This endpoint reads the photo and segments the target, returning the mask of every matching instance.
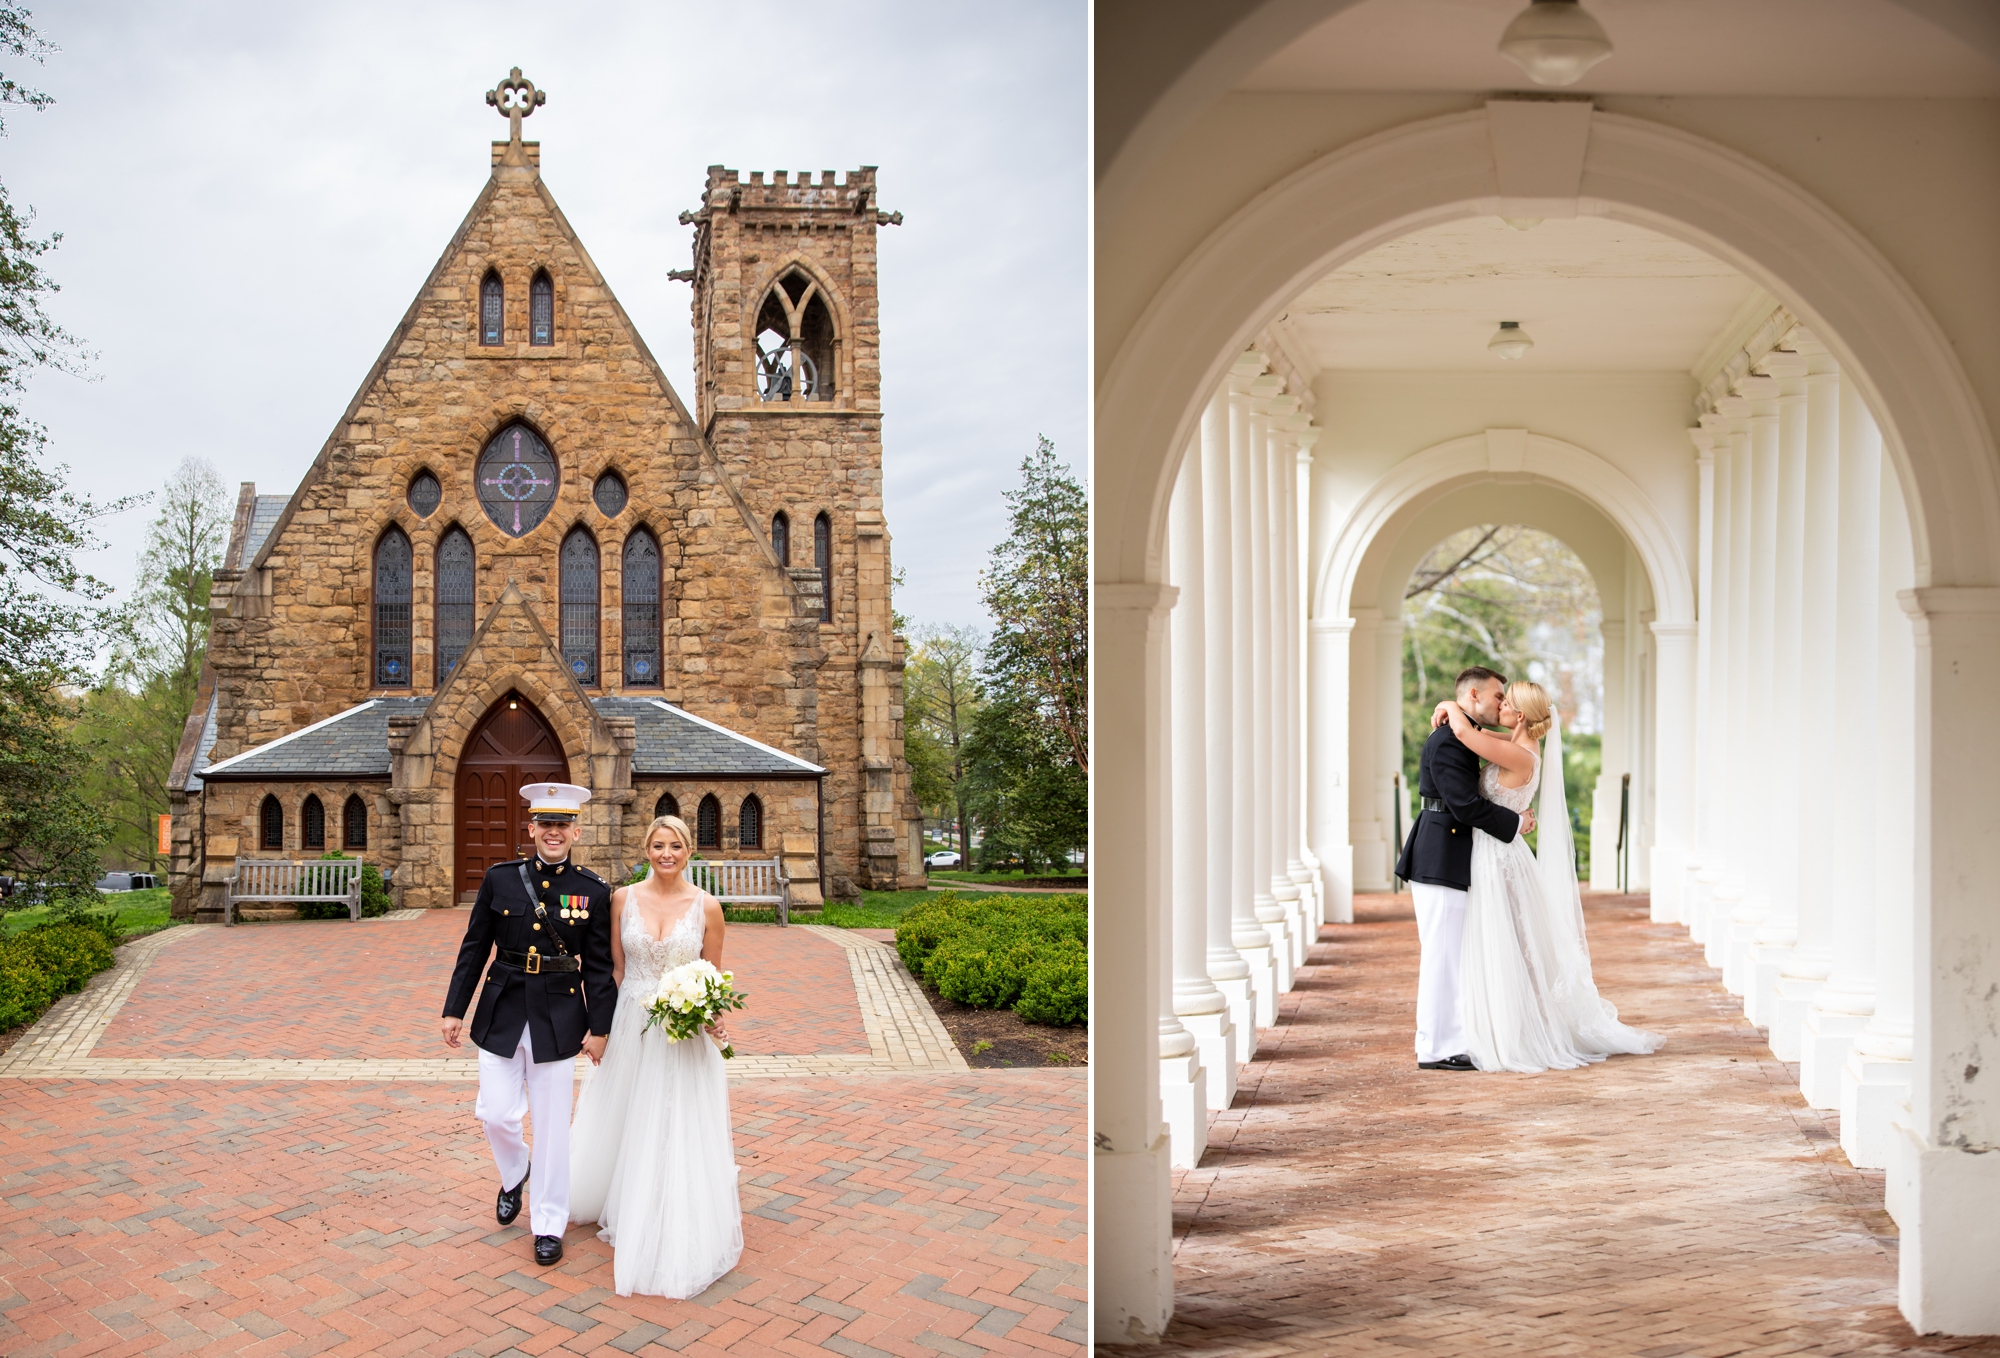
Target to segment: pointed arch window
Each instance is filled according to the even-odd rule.
[[[557,490],[558,472],[554,455],[545,442],[526,424],[514,423],[501,430],[482,451],[476,470],[476,493],[490,520],[511,537],[520,538],[540,524],[552,509]]]
[[[832,558],[831,528],[829,516],[823,512],[816,516],[814,523],[814,564],[820,575],[821,598],[820,620],[824,623],[833,621]]]
[[[553,290],[551,280],[545,270],[539,270],[531,280],[530,337],[530,346],[549,346],[553,344]]]
[[[719,801],[713,794],[706,794],[698,805],[696,832],[697,848],[721,848],[721,809]]]
[[[679,803],[671,792],[662,794],[656,803],[655,810],[655,817],[673,816],[677,818],[680,814]]]
[[[302,832],[301,842],[302,848],[323,850],[326,846],[326,817],[323,804],[316,795],[309,795],[302,806],[301,828]]]
[[[504,342],[504,287],[497,271],[489,270],[480,285],[480,344],[497,346]]]
[[[763,401],[832,401],[836,379],[835,330],[830,310],[817,282],[796,268],[780,276],[763,298],[752,332],[756,351],[758,392]]]
[[[368,840],[367,807],[360,795],[349,795],[343,810],[343,846],[348,849],[366,849]]]
[[[469,644],[474,626],[475,598],[475,563],[473,546],[469,536],[462,528],[454,527],[445,536],[437,549],[435,600],[436,682],[441,684],[449,677]]]
[[[588,532],[579,526],[566,537],[560,551],[561,640],[564,662],[578,682],[588,687],[599,683],[599,550]]]
[[[627,538],[622,555],[622,615],[624,684],[633,687],[657,687],[661,685],[661,565],[658,544],[649,532],[641,528]]]
[[[260,847],[265,850],[282,850],[284,846],[284,814],[282,806],[274,796],[268,794],[260,807]]]
[[[373,602],[374,625],[373,668],[375,686],[387,688],[408,688],[411,683],[411,543],[400,528],[392,527],[379,540],[375,551]]]
[[[771,539],[774,552],[780,565],[786,567],[790,566],[790,524],[788,515],[780,509],[773,517],[771,529]]]
[[[761,848],[763,843],[763,810],[760,798],[755,793],[745,797],[740,807],[738,827],[739,848]]]

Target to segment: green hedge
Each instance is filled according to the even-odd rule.
[[[392,905],[392,900],[379,869],[373,863],[364,863],[362,870],[361,913],[364,918],[375,918],[386,914]],[[347,905],[337,902],[303,902],[296,907],[300,919],[345,919],[349,917]],[[322,854],[321,861],[344,860],[349,856],[339,852]]]
[[[1084,1023],[1088,1016],[1088,898],[1084,895],[988,895],[970,900],[948,891],[909,908],[897,924],[897,948],[908,969],[948,999],[981,1008],[1010,1008],[1026,1022],[1063,1026]]]
[[[34,1021],[62,994],[80,991],[89,978],[113,963],[114,926],[108,916],[85,916],[79,921],[38,926],[0,941],[0,1032]]]

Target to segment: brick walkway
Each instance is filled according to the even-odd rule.
[[[1408,897],[1358,897],[1355,926],[1328,926],[1243,1080],[1234,1108],[1215,1115],[1201,1168],[1176,1174],[1176,1316],[1165,1346],[1121,1353],[1636,1355],[1641,1358],[1918,1353],[2000,1354],[2000,1341],[1918,1340],[1895,1311],[1896,1233],[1881,1204],[1881,1177],[1847,1165],[1830,1118],[1805,1108],[1792,1071],[1775,1060],[1681,928],[1648,924],[1643,897],[1593,897],[1586,913],[1598,982],[1626,1020],[1668,1035],[1664,1051],[1575,1071],[1528,1076],[1418,1072],[1410,1046],[1417,946]]]
[[[905,1011],[892,949],[816,929],[732,926],[728,960],[745,989],[769,997],[751,1061],[878,1072],[738,1079],[730,1087],[746,1214],[743,1263],[702,1297],[682,1304],[610,1293],[610,1253],[585,1226],[570,1230],[563,1264],[537,1269],[523,1227],[494,1228],[493,1173],[462,1072],[426,1041],[463,914],[442,912],[419,919],[168,930],[139,967],[128,961],[55,1009],[0,1064],[0,1351],[9,1354],[474,1354],[611,1353],[917,1355],[1074,1354],[1082,1351],[1084,1071],[972,1072],[922,1050],[933,1038]],[[335,941],[368,959],[374,998],[337,971]],[[259,1076],[286,1058],[338,1070],[310,1081]],[[76,1078],[76,1071],[172,1070],[172,1079]],[[357,1061],[353,1030],[381,1041],[393,1060]],[[285,966],[311,985],[273,985]]]

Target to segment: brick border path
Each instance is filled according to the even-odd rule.
[[[1839,1150],[1834,1119],[1804,1106],[1793,1069],[1777,1062],[1682,929],[1648,922],[1645,897],[1589,897],[1588,927],[1599,987],[1628,1021],[1668,1035],[1661,1053],[1535,1076],[1417,1071],[1410,1046],[1417,945],[1408,897],[1358,896],[1356,924],[1326,927],[1241,1082],[1234,1108],[1211,1115],[1209,1149],[1199,1168],[1175,1173],[1176,1314],[1165,1344],[1118,1353],[1335,1354],[1567,1354],[1648,1358],[1929,1353],[2000,1354],[2000,1341],[1918,1339],[1896,1311],[1896,1228],[1881,1208],[1881,1176],[1853,1169]]]

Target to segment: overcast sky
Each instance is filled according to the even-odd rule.
[[[683,397],[692,406],[690,288],[665,276],[690,264],[691,231],[675,218],[698,204],[706,166],[795,171],[880,166],[880,205],[906,219],[880,232],[887,520],[907,583],[897,603],[914,622],[980,622],[976,574],[1005,525],[1002,494],[1043,432],[1081,475],[1085,407],[1085,7],[1081,0],[1013,0],[1001,6],[923,0],[807,6],[694,3],[227,3],[68,0],[33,5],[34,24],[63,50],[41,67],[10,61],[0,71],[56,97],[45,112],[7,108],[0,183],[63,243],[46,262],[63,289],[51,311],[95,352],[90,381],[43,374],[26,402],[79,489],[101,498],[156,487],[185,455],[209,458],[227,484],[289,493],[323,442],[488,176],[489,143],[507,130],[482,97],[515,64],[549,96],[526,129],[540,143],[543,178]],[[147,510],[111,521],[90,568],[121,590],[132,583]]]

